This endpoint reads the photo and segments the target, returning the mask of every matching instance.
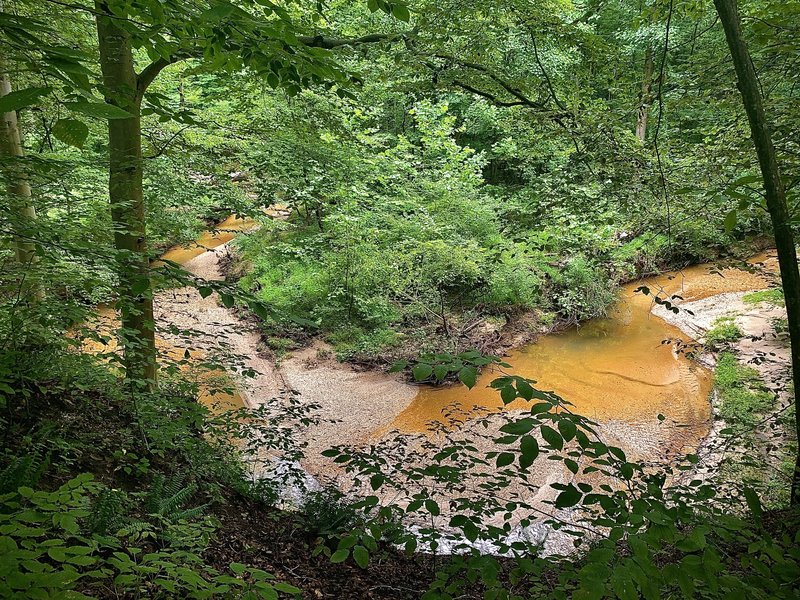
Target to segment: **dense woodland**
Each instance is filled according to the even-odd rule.
[[[800,223],[800,1],[757,0],[370,0],[3,0],[0,4],[0,199],[0,596],[11,598],[647,598],[797,598],[800,590],[800,464],[794,390],[800,379],[800,282],[794,239]],[[735,458],[699,475],[697,450],[663,462],[630,459],[548,386],[514,373],[502,358],[507,349],[578,327],[612,312],[622,284],[701,263],[754,271],[745,258],[775,248],[778,265],[768,288],[742,297],[742,303],[777,314],[768,329],[787,352],[782,369],[758,371],[770,352],[746,360],[735,343],[748,337],[730,316],[675,353],[711,360],[716,370],[712,433],[718,448],[740,448]],[[281,494],[304,460],[298,429],[325,419],[293,389],[226,413],[197,398],[231,394],[256,375],[249,353],[228,340],[238,325],[211,322],[205,339],[186,320],[165,318],[182,297],[210,302],[236,323],[257,331],[259,356],[274,367],[310,346],[354,372],[396,372],[398,382],[474,387],[482,370],[506,369],[491,385],[505,404],[527,400],[529,407],[508,414],[487,453],[471,434],[425,438],[434,457],[412,465],[396,448],[381,455],[373,445],[330,448],[323,453],[363,485],[357,494],[330,486],[291,501]],[[226,222],[237,232],[219,255],[221,275],[212,277],[165,252],[177,246],[203,251],[202,233],[224,235]],[[540,464],[555,462],[567,469],[546,511],[519,492]],[[566,537],[573,550],[547,555],[538,542],[507,534],[533,522]],[[682,297],[643,285],[637,291],[680,317]]]

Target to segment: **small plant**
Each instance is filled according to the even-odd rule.
[[[716,319],[706,334],[705,339],[706,347],[714,348],[738,341],[743,335],[743,333],[736,323],[733,317],[726,316]]]
[[[37,450],[18,457],[14,457],[8,465],[0,471],[0,494],[5,494],[14,492],[19,488],[24,486],[29,487],[35,486],[42,474],[46,469],[49,463],[49,457],[44,457],[41,452]]]
[[[309,493],[302,508],[301,527],[310,533],[323,538],[331,537],[352,529],[360,522],[359,512],[347,502],[342,493],[333,488],[327,488],[320,491]]]
[[[87,528],[93,533],[100,535],[106,535],[120,529],[125,523],[124,505],[126,496],[124,492],[106,487],[100,490],[92,502],[90,514],[87,516],[86,521]]]
[[[771,324],[774,331],[776,335],[780,336],[784,335],[788,335],[788,319],[783,317],[779,317],[771,320]]]

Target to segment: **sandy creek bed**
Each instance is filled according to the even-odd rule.
[[[540,339],[536,344],[512,351],[506,359],[512,366],[511,372],[537,380],[540,389],[551,390],[574,403],[576,411],[598,421],[603,438],[623,448],[633,460],[663,463],[702,446],[712,426],[711,371],[690,359],[663,340],[689,342],[701,335],[731,298],[740,303],[742,292],[764,288],[769,284],[763,276],[736,269],[714,272],[710,266],[701,265],[623,286],[619,301],[606,318],[596,319],[579,328]],[[406,461],[428,462],[437,444],[423,433],[431,421],[443,421],[442,410],[453,405],[468,414],[502,413],[507,416],[524,407],[514,404],[503,409],[496,392],[486,387],[497,373],[485,372],[471,391],[461,386],[437,388],[407,384],[394,375],[359,371],[335,362],[320,342],[276,364],[261,351],[258,332],[232,310],[222,307],[214,294],[203,299],[193,287],[158,292],[155,304],[159,330],[173,324],[198,333],[190,345],[204,355],[219,348],[239,356],[242,365],[257,372],[255,378],[236,379],[237,395],[204,395],[202,401],[227,408],[234,406],[255,407],[292,389],[302,401],[318,404],[325,422],[296,430],[298,439],[308,444],[302,467],[319,481],[323,479],[355,495],[370,489],[352,485],[352,478],[319,453],[332,445],[396,445],[399,438]],[[206,233],[195,246],[172,249],[164,257],[183,265],[187,271],[206,280],[222,280],[218,261],[234,236],[251,225],[231,218],[215,233]],[[556,493],[548,484],[571,477],[559,461],[538,461],[526,487],[510,491],[545,508]],[[504,421],[502,416],[490,417],[479,431],[470,422],[456,434],[471,439],[479,452],[493,449],[492,438]],[[676,315],[653,304],[651,297],[634,291],[642,285],[679,305],[694,306],[694,318],[682,311]],[[181,353],[186,341],[162,333],[159,347],[173,355]],[[568,551],[568,540],[540,535],[548,552]],[[395,494],[382,501],[404,501]]]

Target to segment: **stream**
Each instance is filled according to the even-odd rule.
[[[537,342],[511,351],[504,359],[513,366],[508,371],[537,381],[538,388],[555,392],[573,404],[576,411],[600,423],[605,433],[636,460],[668,461],[679,453],[693,452],[708,434],[713,419],[709,397],[713,382],[712,373],[664,341],[690,343],[692,338],[654,313],[652,297],[635,291],[643,285],[664,299],[677,294],[676,304],[766,288],[767,279],[739,268],[718,270],[710,265],[699,265],[624,285],[607,315],[563,332],[542,336]],[[258,373],[246,380],[233,375],[236,393],[211,393],[200,374],[201,401],[215,412],[243,406],[254,407],[291,389],[302,401],[318,404],[325,421],[309,427],[297,436],[308,444],[303,469],[317,477],[327,477],[345,486],[341,471],[319,452],[333,445],[373,443],[395,439],[398,432],[425,436],[431,422],[446,422],[442,410],[454,404],[467,413],[494,413],[525,408],[522,403],[503,406],[496,391],[486,386],[498,373],[487,369],[471,391],[460,385],[445,387],[412,385],[390,374],[359,371],[335,361],[326,345],[318,342],[277,363],[260,352],[260,334],[256,326],[220,304],[214,293],[204,299],[193,287],[157,291],[155,303],[159,331],[171,325],[195,331],[201,339],[184,340],[162,332],[157,343],[162,354],[183,357],[184,348],[191,348],[191,362],[204,359],[218,345],[243,358],[241,365]],[[172,248],[163,255],[196,276],[209,280],[222,280],[218,261],[232,239],[255,225],[252,221],[230,217],[214,230],[203,234],[195,244]],[[102,328],[111,331],[115,317],[112,309],[101,307]],[[541,471],[543,479],[556,475]],[[761,254],[750,261],[764,260]]]

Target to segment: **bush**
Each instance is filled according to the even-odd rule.
[[[326,538],[335,536],[355,528],[362,520],[361,513],[347,502],[343,494],[334,488],[326,488],[320,491],[308,493],[304,502],[299,519],[301,527],[307,532],[316,536]]]
[[[607,308],[616,298],[616,283],[601,269],[582,256],[575,256],[559,271],[551,270],[554,283],[557,287],[556,296],[557,309],[571,321],[578,321],[604,315]]]

